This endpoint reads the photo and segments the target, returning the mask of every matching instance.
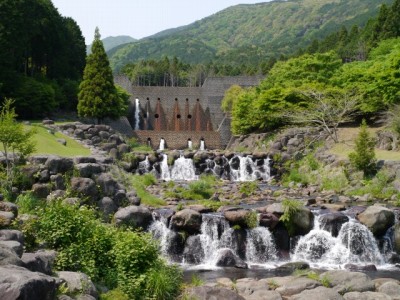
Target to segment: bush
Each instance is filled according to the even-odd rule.
[[[254,181],[249,181],[251,182],[245,182],[240,185],[239,191],[243,194],[247,196],[254,194],[258,187],[258,183]]]
[[[255,211],[251,211],[246,215],[245,220],[247,227],[251,229],[257,227],[259,222],[258,220],[258,216],[256,212]]]
[[[36,198],[32,193],[24,193],[26,194],[21,194],[17,197],[16,202],[17,207],[18,205],[18,210],[20,214],[30,213],[34,212],[37,208],[43,207],[45,205],[45,201],[41,199]]]
[[[149,234],[122,230],[102,223],[96,218],[95,210],[90,208],[67,205],[63,205],[59,200],[44,207],[38,211],[38,218],[24,223],[21,228],[26,236],[36,238],[37,242],[43,243],[49,247],[56,250],[58,254],[54,266],[59,270],[78,271],[86,273],[95,282],[105,285],[111,289],[117,289],[103,299],[119,299],[111,298],[114,293],[121,299],[171,299],[178,293],[182,277],[178,267],[169,266],[159,257],[158,246]],[[36,244],[30,240],[30,245]],[[166,295],[163,298],[159,295]]]

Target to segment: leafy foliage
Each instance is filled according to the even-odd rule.
[[[35,149],[35,145],[32,139],[33,134],[35,133],[34,130],[25,130],[24,125],[16,121],[16,114],[14,108],[12,107],[13,101],[9,99],[6,99],[0,111],[0,138],[1,152],[5,159],[5,177],[1,181],[1,188],[3,192],[9,194],[11,190],[13,182],[16,177],[17,167],[19,160],[17,156],[24,157],[32,153]]]
[[[93,281],[106,285],[109,289],[116,289],[115,293],[123,299],[125,294],[129,299],[162,299],[160,295],[164,292],[164,299],[174,299],[178,292],[181,280],[181,272],[174,266],[168,266],[159,256],[157,243],[153,240],[149,234],[122,230],[109,225],[103,224],[96,218],[95,210],[85,207],[66,205],[57,200],[37,211],[38,218],[23,224],[23,231],[30,237],[34,237],[37,241],[45,244],[58,252],[55,264],[57,269],[61,270],[80,271],[89,275]]]

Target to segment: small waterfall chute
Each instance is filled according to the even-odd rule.
[[[140,174],[144,174],[150,172],[151,168],[151,165],[148,158],[148,155],[146,155],[145,160],[142,161],[138,163],[137,173]]]
[[[247,230],[246,253],[246,258],[248,263],[256,263],[258,264],[276,260],[277,258],[277,254],[275,244],[272,235],[269,230],[265,227],[258,227]]]
[[[136,98],[135,101],[135,123],[134,130],[139,130],[140,128],[140,102],[138,98]]]
[[[165,150],[165,140],[166,139],[162,138],[160,139],[159,148],[160,152],[161,151]]]
[[[162,180],[169,181],[171,180],[171,176],[168,164],[168,158],[167,154],[162,154],[163,158],[160,165],[160,169],[161,173],[160,176]]]
[[[191,181],[196,180],[199,178],[196,174],[194,164],[192,159],[188,158],[186,158],[182,155],[177,159],[176,159],[172,168],[171,171],[170,179],[172,180],[179,181],[179,180],[186,181]]]

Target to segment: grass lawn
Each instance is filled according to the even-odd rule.
[[[33,154],[51,154],[68,157],[77,156],[87,156],[91,154],[90,150],[71,138],[59,132],[55,132],[55,134],[51,134],[46,128],[40,125],[33,124],[25,127],[29,128],[33,127],[37,131],[33,138],[36,143],[36,150]],[[65,146],[58,142],[57,143],[57,139],[65,139],[67,143]]]
[[[354,128],[340,128],[338,132],[339,142],[332,147],[328,152],[336,155],[341,158],[348,158],[348,154],[354,151],[355,142],[354,142],[356,138],[359,131],[358,126]],[[396,151],[390,151],[382,150],[375,148],[375,152],[377,160],[400,160],[400,152]],[[375,132],[383,128],[367,128],[371,136],[375,136]]]

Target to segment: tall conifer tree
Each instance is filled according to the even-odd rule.
[[[83,80],[79,86],[78,103],[78,114],[83,117],[87,117],[96,118],[99,123],[106,117],[117,118],[124,114],[127,108],[126,97],[119,97],[118,93],[113,81],[112,71],[102,42],[100,38],[99,28],[96,28],[94,41],[91,49],[91,53],[87,58],[86,65],[84,71]]]

